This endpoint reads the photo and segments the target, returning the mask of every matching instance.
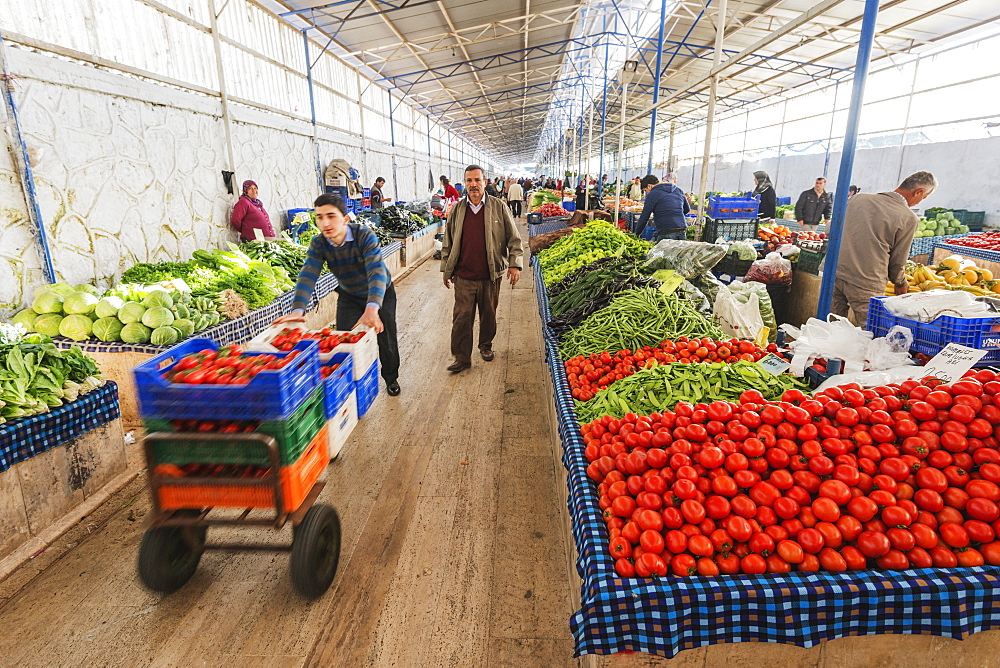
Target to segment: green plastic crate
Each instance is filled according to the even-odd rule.
[[[825,257],[825,252],[818,252],[802,249],[799,254],[798,261],[795,270],[800,271],[814,275],[819,275],[824,263]]]
[[[236,447],[231,443],[223,443],[193,440],[189,441],[154,442],[154,452],[157,463],[170,463],[178,466],[191,463],[249,465],[267,466],[270,462],[266,449],[257,441],[247,441],[244,447]],[[326,422],[323,389],[322,385],[286,420],[264,420],[255,432],[273,436],[278,443],[281,465],[294,464]],[[158,419],[146,419],[144,425],[147,432],[175,432],[170,420]]]

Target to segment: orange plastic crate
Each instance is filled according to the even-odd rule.
[[[168,484],[157,489],[161,509],[168,510],[214,507],[257,508],[275,508],[274,490],[271,486],[231,485],[204,485],[172,486]],[[293,513],[300,506],[329,463],[327,444],[327,427],[325,424],[295,463],[281,468],[279,472],[282,488],[284,511]]]

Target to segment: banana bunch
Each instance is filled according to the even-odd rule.
[[[934,267],[909,263],[906,267],[906,277],[912,293],[939,289],[962,290],[978,296],[993,294],[1000,294],[1000,281],[996,281],[989,270],[978,267],[972,262],[957,256],[950,256]],[[886,285],[886,295],[895,295],[895,289],[891,282]]]

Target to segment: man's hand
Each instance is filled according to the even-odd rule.
[[[507,277],[510,282],[512,288],[515,286],[519,279],[520,273],[520,269],[514,268],[509,268],[507,271]]]
[[[894,285],[894,291],[896,295],[901,295],[909,293],[910,286],[908,282],[905,282],[900,285]]]
[[[447,277],[443,277],[443,283],[445,288],[450,289],[451,287],[451,282]]]
[[[364,326],[372,328],[377,334],[382,332],[384,330],[384,326],[378,314],[378,309],[373,306],[367,306],[362,316],[356,324],[354,329]]]
[[[304,323],[305,321],[304,314],[300,311],[296,310],[289,314],[279,317],[273,321],[272,325],[277,325],[285,323]]]

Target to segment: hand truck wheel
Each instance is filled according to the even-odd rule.
[[[324,504],[316,504],[309,509],[301,523],[294,527],[291,558],[291,574],[294,587],[299,593],[308,598],[317,598],[327,591],[335,576],[340,556],[341,530],[339,516],[332,506]]]
[[[139,576],[144,585],[155,592],[170,593],[180,588],[193,576],[202,555],[208,531],[205,527],[183,527],[167,526],[148,529],[143,536],[139,550],[138,563]],[[199,511],[178,511],[174,517],[198,516]]]

